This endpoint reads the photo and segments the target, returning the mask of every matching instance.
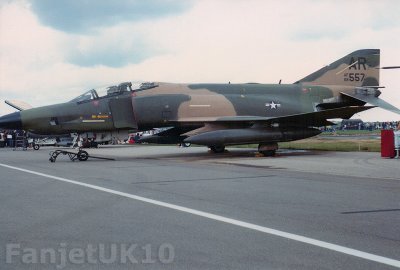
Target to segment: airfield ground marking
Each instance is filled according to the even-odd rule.
[[[393,259],[342,246],[323,241],[274,229],[230,218],[181,206],[147,198],[131,194],[110,189],[98,186],[77,181],[55,176],[4,164],[0,163],[0,166],[7,168],[12,169],[55,180],[85,187],[97,190],[143,202],[191,214],[226,223],[276,236],[316,246],[338,252],[364,259],[400,268],[400,261]]]

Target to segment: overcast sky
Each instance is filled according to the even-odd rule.
[[[277,83],[281,78],[283,83],[292,83],[343,56],[357,49],[372,48],[381,48],[381,66],[400,65],[400,1],[336,0],[331,1],[301,0],[288,1],[246,0],[148,0],[144,1],[126,0],[113,1],[103,0],[0,0],[0,115],[15,111],[3,103],[4,99],[19,99],[38,106],[67,101],[89,89],[125,81],[142,81],[242,83],[246,82]],[[400,108],[400,70],[381,70],[381,85],[386,86],[381,97]],[[377,109],[354,116],[366,120],[400,120],[400,116]]]

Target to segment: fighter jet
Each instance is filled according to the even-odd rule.
[[[215,153],[224,152],[225,146],[245,144],[259,144],[258,150],[265,155],[274,155],[278,147],[277,143],[302,139],[314,136],[320,133],[319,127],[332,124],[329,119],[347,119],[358,113],[375,107],[379,107],[400,114],[399,109],[378,98],[381,93],[379,84],[380,62],[380,49],[363,49],[351,53],[292,84],[260,84],[256,83],[234,84],[180,84],[156,82],[144,83],[136,86],[129,82],[109,87],[103,95],[93,89],[66,103],[27,109],[0,117],[0,128],[13,129],[22,129],[39,134],[61,134],[70,133],[140,131],[163,127],[169,128],[153,136],[148,136],[141,140],[152,143],[191,143],[207,146]]]

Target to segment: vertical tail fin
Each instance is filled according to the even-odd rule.
[[[379,86],[380,49],[363,49],[355,51],[325,67],[324,67],[300,80],[295,83],[300,83],[312,85],[339,85],[359,87],[364,86]]]

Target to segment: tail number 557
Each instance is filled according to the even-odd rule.
[[[344,73],[344,81],[363,81],[365,77],[365,74],[363,73]]]

